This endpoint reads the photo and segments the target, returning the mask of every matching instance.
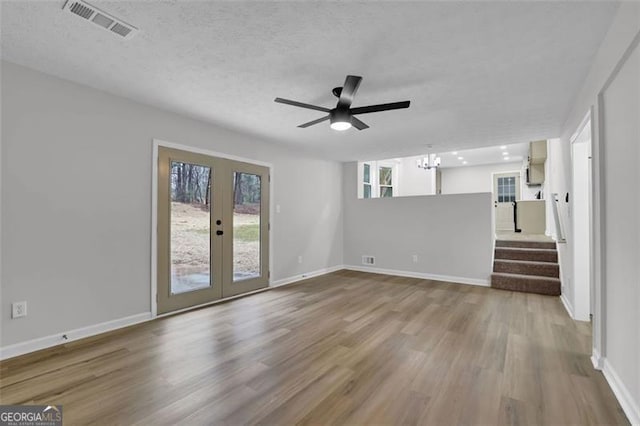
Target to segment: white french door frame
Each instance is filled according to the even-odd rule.
[[[224,298],[158,315],[157,288],[157,261],[158,249],[157,226],[158,220],[157,215],[158,201],[157,197],[158,185],[158,155],[159,147],[165,147],[224,159],[233,160],[265,167],[269,169],[269,225],[269,271],[273,271],[273,240],[272,236],[274,223],[273,219],[275,198],[273,188],[273,181],[274,169],[272,164],[266,162],[195,147],[171,142],[158,139],[153,139],[152,170],[152,184],[151,191],[152,195],[151,214],[151,288],[150,296],[151,306],[151,317],[154,318],[172,315],[193,309],[218,303],[247,295],[264,291],[270,288],[272,284],[272,279],[269,273],[267,287],[253,291],[230,297]]]

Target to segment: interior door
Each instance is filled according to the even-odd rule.
[[[515,231],[514,212],[514,203],[520,199],[520,172],[510,172],[506,173],[494,174],[494,192],[493,190],[495,211],[496,231]]]
[[[269,168],[170,148],[158,147],[158,167],[157,290],[158,313],[165,313],[206,303],[268,286],[269,276],[269,209]]]

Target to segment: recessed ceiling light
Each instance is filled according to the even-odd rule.
[[[459,160],[463,160],[464,158],[460,156],[456,158]]]
[[[508,152],[503,152],[502,155],[505,156],[509,155]]]
[[[452,156],[453,154],[454,156],[458,154],[457,152],[452,152]]]
[[[465,165],[469,163],[467,161],[463,161],[462,164]]]
[[[507,156],[503,158],[505,159],[503,160],[509,160],[509,157]]]
[[[503,150],[507,148],[507,147],[503,145],[504,146],[500,146],[500,149],[504,149]]]

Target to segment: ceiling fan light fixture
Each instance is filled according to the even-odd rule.
[[[343,131],[347,130],[352,127],[351,123],[350,122],[340,121],[335,121],[330,124],[330,126],[333,130],[342,131]]]
[[[347,130],[352,127],[351,121],[350,119],[350,115],[348,111],[334,110],[330,112],[330,126],[333,130],[342,131]]]
[[[400,109],[404,109],[410,107],[410,101],[403,101],[352,108],[351,106],[355,95],[362,80],[361,76],[347,75],[343,87],[335,87],[332,92],[338,99],[336,107],[332,109],[278,97],[274,99],[274,102],[286,104],[297,107],[320,111],[329,113],[323,117],[298,125],[299,128],[306,128],[323,122],[329,120],[331,128],[338,131],[345,131],[352,127],[358,130],[364,130],[370,128],[367,124],[355,116],[359,114],[365,114]]]

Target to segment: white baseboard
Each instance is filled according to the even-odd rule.
[[[81,328],[67,331],[63,331],[56,334],[34,339],[0,348],[0,360],[4,360],[32,352],[67,343],[84,338],[94,336],[103,333],[150,320],[152,317],[150,312],[146,312]],[[63,335],[67,335],[67,339],[63,339]]]
[[[636,426],[640,425],[640,409],[637,401],[634,401],[633,397],[616,372],[606,358],[603,361],[603,367],[602,371],[604,376],[631,424]]]
[[[603,368],[603,359],[600,354],[598,350],[596,348],[592,348],[592,353],[591,360],[595,370],[602,370]]]
[[[481,279],[462,277],[439,275],[427,273],[386,269],[357,265],[345,265],[344,269],[356,271],[373,273],[390,275],[415,278],[434,280],[454,283],[489,287],[490,283],[488,279]]]
[[[566,297],[564,293],[560,295],[560,299],[562,303],[569,315],[571,319],[575,319],[573,307],[569,300]]]
[[[274,288],[294,283],[301,280],[319,276],[334,272],[340,270],[345,269],[344,265],[337,265],[332,267],[324,268],[306,273],[301,274],[281,279],[274,281],[270,284],[270,287]]]

